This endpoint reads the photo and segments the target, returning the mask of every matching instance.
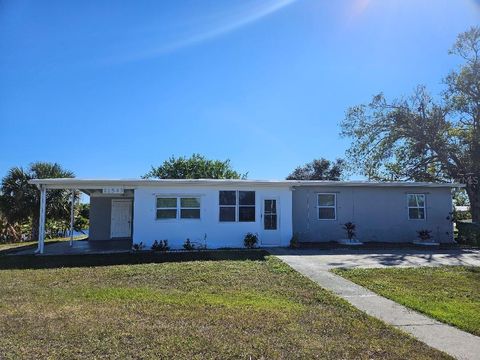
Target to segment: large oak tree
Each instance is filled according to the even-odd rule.
[[[150,171],[143,176],[143,178],[174,179],[242,179],[246,178],[247,174],[242,174],[236,171],[232,168],[229,160],[210,160],[199,154],[193,154],[190,158],[182,157],[174,157],[174,156],[163,162],[163,164],[157,167],[152,167]]]
[[[353,139],[348,155],[354,166],[358,167],[362,173],[372,179],[392,180],[439,181],[458,181],[466,184],[466,190],[469,198],[473,220],[480,223],[480,56],[480,28],[474,27],[468,31],[460,34],[450,53],[459,56],[462,60],[461,67],[449,73],[445,80],[446,89],[435,102],[423,86],[419,86],[410,97],[389,101],[381,94],[374,96],[370,104],[354,106],[349,109],[342,124],[342,135]]]
[[[297,167],[292,173],[287,176],[286,180],[323,180],[338,181],[342,179],[344,174],[345,167],[345,163],[343,159],[336,159],[335,161],[331,161],[324,158],[319,158],[312,161],[302,166]]]

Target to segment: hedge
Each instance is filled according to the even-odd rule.
[[[464,222],[459,221],[458,223],[457,221],[458,237],[457,239],[460,244],[465,244],[469,245],[480,246],[480,223]]]

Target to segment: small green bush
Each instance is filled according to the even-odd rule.
[[[352,222],[348,222],[344,224],[343,223],[342,228],[346,231],[347,237],[350,241],[351,240],[356,236],[356,225]]]
[[[167,251],[170,249],[168,245],[168,240],[161,240],[159,241],[155,240],[151,248],[154,251]]]
[[[453,213],[453,217],[454,221],[471,220],[471,215],[470,211],[454,211]]]
[[[457,224],[458,234],[457,241],[461,244],[471,245],[476,246],[480,246],[480,224],[476,223],[467,222],[463,222],[459,221]]]
[[[249,232],[249,233],[246,234],[244,240],[244,246],[247,248],[252,249],[250,248],[255,248],[258,242],[258,235]]]
[[[418,237],[421,241],[428,241],[432,239],[431,233],[433,232],[431,231],[426,229],[422,229],[417,231]]]
[[[298,248],[299,248],[299,235],[296,233],[294,233],[291,238],[289,247],[293,249]]]
[[[145,248],[145,244],[144,246],[143,242],[139,242],[141,243],[136,243],[132,245],[132,250],[137,251],[143,250]]]
[[[187,250],[193,250],[195,249],[195,245],[191,242],[189,238],[187,238],[184,243],[183,246],[184,249]]]

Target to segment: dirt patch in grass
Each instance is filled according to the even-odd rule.
[[[360,312],[322,289],[275,258],[269,256],[263,261],[197,261],[193,262],[40,269],[16,269],[0,270],[0,358],[178,358],[183,359],[228,358],[255,359],[259,358],[384,359],[441,359],[447,356]]]
[[[334,272],[379,294],[446,323],[456,326],[475,335],[480,336],[480,268],[476,267],[448,266],[444,267],[397,268],[381,269],[336,269]]]

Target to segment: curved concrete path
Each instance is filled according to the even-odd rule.
[[[293,268],[317,283],[322,287],[333,292],[364,312],[400,329],[410,334],[421,341],[458,359],[480,360],[480,338],[451,326],[445,324],[409,309],[393,301],[378,295],[369,290],[328,271],[335,267],[370,267],[459,265],[480,266],[480,250],[464,251],[460,250],[431,252],[415,250],[379,252],[362,250],[321,250],[315,249],[295,250],[280,248],[269,251],[288,264]]]

